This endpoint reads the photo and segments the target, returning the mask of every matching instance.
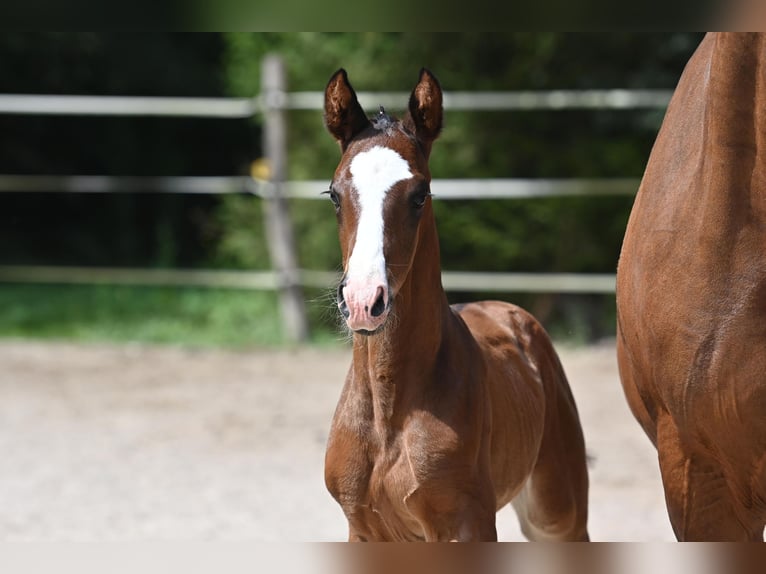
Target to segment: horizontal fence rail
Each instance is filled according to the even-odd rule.
[[[250,193],[266,198],[272,195],[271,183],[252,179],[248,176],[184,177],[133,177],[82,175],[0,175],[0,192],[129,193],[225,194]],[[640,183],[639,178],[613,178],[595,179],[581,178],[577,179],[437,179],[432,181],[431,190],[435,198],[439,200],[508,199],[579,196],[616,195],[635,195]],[[291,199],[327,199],[320,193],[328,188],[329,180],[286,181],[281,192],[284,197]]]
[[[32,192],[93,193],[157,193],[206,194],[257,193],[257,184],[248,176],[205,176],[153,177],[86,175],[0,175],[0,192]]]
[[[577,196],[623,195],[635,195],[640,183],[639,178],[585,178],[557,179],[488,178],[484,179],[436,179],[431,182],[431,192],[436,200],[512,199]],[[328,188],[329,181],[317,180],[287,181],[283,193],[285,197],[296,199],[327,199],[320,193]],[[262,186],[255,191],[260,195],[268,196],[268,186]],[[2,179],[0,175],[0,192],[2,189]]]
[[[205,287],[240,289],[274,290],[292,282],[308,287],[324,289],[333,287],[340,279],[340,273],[314,270],[299,270],[296,277],[285,278],[273,271],[238,271],[119,268],[64,267],[56,266],[0,266],[0,282],[13,283],[70,284],[98,284],[117,285]],[[445,290],[459,292],[547,292],[570,293],[613,293],[615,289],[615,274],[535,273],[501,273],[444,271],[441,276]]]
[[[673,91],[665,90],[642,90],[607,89],[599,90],[502,91],[496,92],[443,92],[443,105],[446,110],[481,111],[529,111],[533,110],[598,109],[640,109],[665,108],[669,102]],[[409,100],[410,92],[357,92],[357,98],[364,109],[376,111],[380,105],[393,110],[405,110]],[[320,92],[293,92],[285,98],[284,104],[287,109],[302,110],[322,110],[324,103],[324,94]]]
[[[302,110],[323,110],[324,92],[279,92],[269,97],[241,98],[214,98],[64,95],[0,94],[0,114],[31,115],[126,116],[153,116],[245,119],[269,109]],[[506,92],[445,92],[443,103],[446,110],[503,111],[586,109],[637,109],[666,108],[673,91],[665,90],[640,90],[608,89],[595,90],[510,91]],[[409,97],[408,92],[358,92],[358,98],[364,109],[375,110],[381,105],[392,110],[405,110]]]
[[[248,98],[190,98],[156,97],[102,96],[7,94],[0,94],[0,113],[22,115],[137,116],[165,116],[221,118],[247,118],[252,116],[260,109],[255,100]]]

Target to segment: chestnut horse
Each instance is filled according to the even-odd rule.
[[[510,304],[488,301],[450,307],[441,284],[439,246],[430,193],[429,153],[442,125],[442,93],[436,78],[424,68],[409,100],[409,113],[401,122],[382,111],[370,121],[364,113],[342,68],[331,77],[325,92],[325,124],[340,145],[342,156],[328,192],[336,210],[344,274],[337,293],[338,306],[353,336],[353,358],[332,423],[326,452],[325,477],[327,488],[346,514],[350,541],[461,541],[496,540],[495,512],[512,501],[526,537],[535,540],[587,540],[587,474],[584,441],[573,396],[554,348],[542,326],[524,310]]]
[[[618,359],[622,383],[630,408],[657,449],[670,522],[678,540],[762,540],[766,514],[766,37],[760,34],[706,34],[683,72],[658,134],[629,220],[618,269]]]

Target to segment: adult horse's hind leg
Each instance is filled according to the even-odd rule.
[[[518,516],[522,531],[528,539],[535,541],[555,540],[564,541],[589,541],[587,529],[588,479],[584,440],[577,410],[564,373],[557,359],[549,359],[540,367],[546,394],[546,410],[543,436],[536,464],[522,490],[512,502]]]

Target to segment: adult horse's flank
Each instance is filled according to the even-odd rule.
[[[506,303],[489,301],[449,307],[441,282],[438,238],[430,197],[429,153],[442,125],[442,93],[436,78],[425,69],[411,95],[408,114],[401,122],[382,111],[371,120],[366,117],[342,68],[330,80],[325,91],[325,124],[341,146],[342,155],[329,191],[337,216],[344,273],[338,292],[338,306],[353,334],[353,359],[334,417],[327,447],[325,473],[326,485],[347,516],[351,541],[398,540],[496,540],[495,513],[512,501],[526,537],[536,540],[587,540],[587,473],[583,437],[574,400],[553,345],[539,323],[522,309]]]
[[[669,517],[678,540],[761,540],[766,519],[766,37],[758,34],[707,34],[684,70],[655,143],[629,221],[618,270],[618,356],[621,379],[631,410],[657,448]]]

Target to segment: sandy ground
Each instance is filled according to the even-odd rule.
[[[323,486],[323,459],[327,430],[349,360],[349,351],[307,348],[279,351],[232,352],[134,346],[77,345],[2,340],[0,348],[0,540],[75,541],[229,540],[236,541],[343,541],[347,528],[342,514]],[[590,532],[594,541],[674,541],[666,515],[655,452],[627,408],[618,379],[613,342],[607,342],[591,348],[558,348],[578,404],[591,457]],[[498,533],[501,540],[522,540],[513,512],[509,507],[498,514]]]

